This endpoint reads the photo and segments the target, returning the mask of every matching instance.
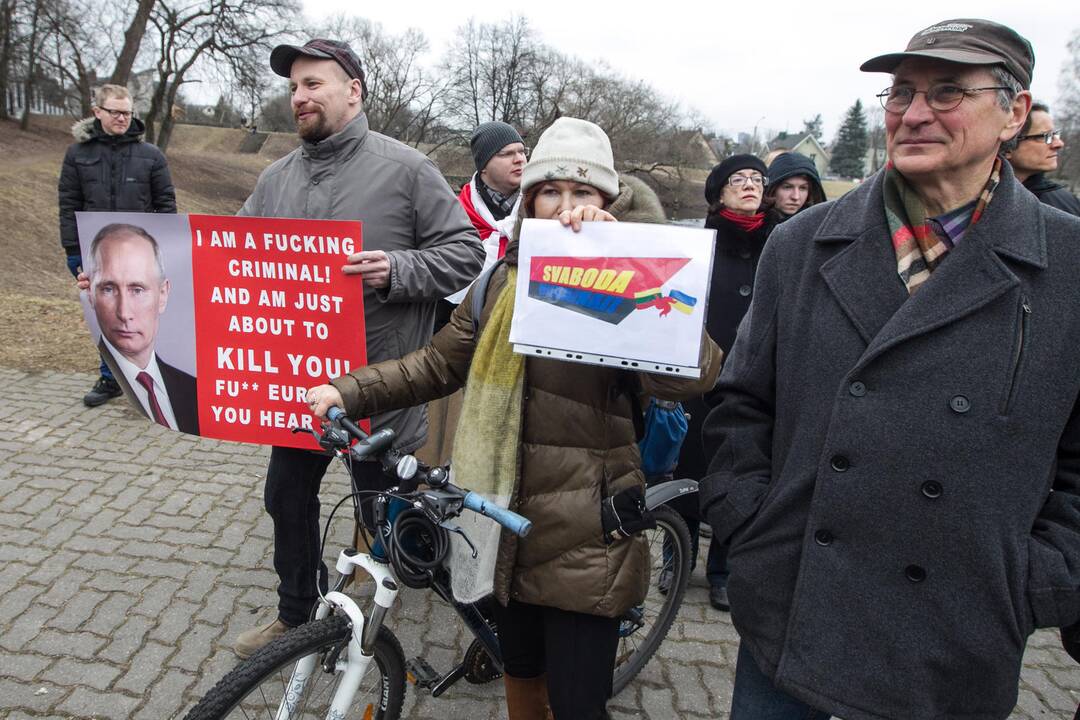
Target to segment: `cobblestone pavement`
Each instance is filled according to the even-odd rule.
[[[94,380],[90,375],[48,373],[32,374],[0,369],[0,532],[0,718],[131,718],[160,720],[179,717],[236,662],[228,644],[237,633],[269,618],[276,578],[270,565],[271,527],[260,500],[267,453],[264,449],[179,436],[147,423],[118,401],[96,409],[85,409],[79,400]],[[614,718],[725,718],[729,704],[737,638],[727,616],[708,607],[704,579],[699,568],[669,639],[635,684],[611,703]],[[1055,634],[1040,631],[1029,642],[1015,718],[1071,718],[1080,696],[1080,668],[1060,649]],[[466,635],[450,613],[427,593],[406,590],[391,622],[409,656],[424,655],[437,669],[446,669],[466,646]],[[408,689],[406,718],[502,718],[500,684],[474,686],[461,682],[437,700]],[[342,497],[348,485],[343,470],[335,467],[324,484],[323,499]],[[351,528],[338,523],[331,546],[341,548]]]

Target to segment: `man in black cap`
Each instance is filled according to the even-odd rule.
[[[1080,219],[1049,209],[1023,188],[999,156],[1000,145],[1019,131],[1029,110],[1033,54],[1030,44],[1013,30],[981,19],[946,20],[915,34],[904,51],[873,58],[861,69],[893,75],[880,97],[885,110],[888,168],[840,199],[809,208],[776,228],[762,252],[750,305],[714,393],[718,403],[705,420],[704,443],[713,458],[700,486],[702,509],[720,540],[730,539],[728,592],[732,619],[740,638],[731,720],[841,717],[851,720],[934,718],[1005,719],[1015,706],[1025,641],[1034,628],[1066,626],[1080,619],[1080,377],[1071,359],[1080,356],[1079,304]]]
[[[446,182],[431,161],[411,147],[369,130],[362,104],[368,91],[360,61],[347,44],[318,38],[302,46],[284,45],[274,48],[269,61],[274,72],[288,79],[301,147],[266,168],[241,211],[242,215],[362,221],[363,250],[348,257],[344,273],[362,277],[368,361],[372,363],[402,356],[426,344],[431,337],[436,301],[466,286],[480,272],[483,250],[472,226]],[[290,628],[306,621],[317,599],[317,583],[326,590],[326,568],[319,554],[319,486],[331,457],[296,449],[274,447],[266,477],[265,505],[274,522],[274,566],[280,578],[278,611],[270,623],[241,634],[234,647],[244,658]],[[375,415],[371,429],[394,428],[396,448],[405,453],[418,449],[426,440],[427,422],[424,407]],[[381,487],[384,483],[378,463],[356,463],[353,474],[360,488]]]

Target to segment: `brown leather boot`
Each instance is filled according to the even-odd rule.
[[[504,674],[504,679],[508,720],[553,720],[549,704],[545,674],[534,678],[514,678]]]

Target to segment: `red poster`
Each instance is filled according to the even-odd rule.
[[[367,363],[361,279],[341,273],[346,256],[361,250],[361,224],[354,222],[190,215],[199,425],[201,437],[296,447],[314,447],[310,434],[293,434],[291,427],[313,428],[316,422],[304,402],[305,390]]]

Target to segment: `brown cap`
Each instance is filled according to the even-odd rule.
[[[270,56],[270,64],[273,71],[280,76],[289,78],[292,64],[299,55],[321,59],[331,59],[337,62],[351,79],[360,79],[362,90],[362,99],[366,99],[367,91],[365,76],[359,59],[348,44],[339,41],[324,39],[314,39],[301,46],[283,44],[274,48]]]
[[[863,63],[859,69],[865,72],[893,72],[898,64],[908,57],[929,57],[962,64],[977,65],[1001,65],[1019,81],[1024,89],[1030,88],[1034,62],[1034,54],[1031,44],[1011,28],[990,21],[979,19],[954,19],[937,23],[915,34],[909,42],[905,51],[877,56]]]

